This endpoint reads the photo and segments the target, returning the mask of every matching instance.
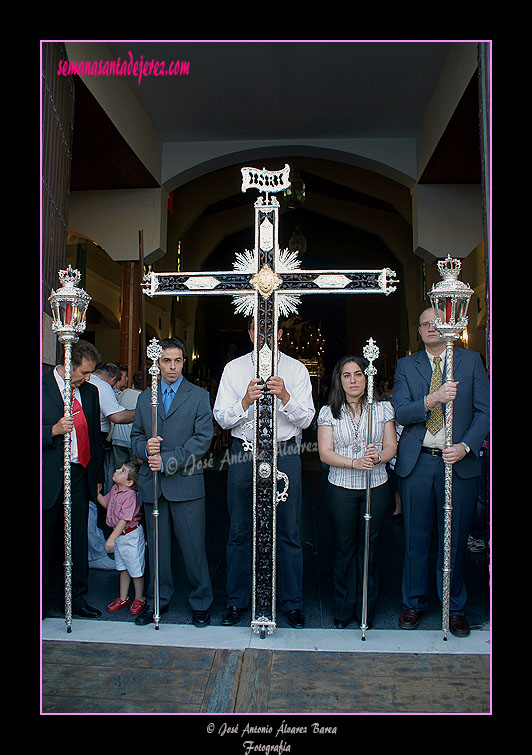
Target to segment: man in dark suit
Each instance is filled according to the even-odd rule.
[[[399,627],[412,630],[418,626],[420,615],[428,609],[427,600],[431,541],[436,518],[439,540],[437,571],[437,587],[440,601],[442,597],[443,536],[445,492],[445,463],[452,463],[452,525],[449,630],[458,637],[468,636],[470,630],[465,614],[467,594],[464,582],[464,569],[468,538],[476,504],[481,463],[480,448],[489,431],[489,381],[479,353],[453,347],[453,382],[445,382],[445,341],[433,325],[434,314],[432,309],[426,309],[420,316],[418,331],[425,348],[398,361],[394,382],[393,404],[397,423],[404,426],[399,442],[395,469],[402,503],[405,529],[405,555],[402,584],[403,611],[399,619]],[[453,445],[445,449],[445,404],[453,400]]]
[[[54,601],[64,602],[61,589],[64,579],[61,565],[64,561],[64,470],[64,435],[71,432],[71,508],[72,574],[72,614],[85,618],[96,618],[101,615],[101,611],[88,605],[85,596],[88,592],[88,552],[87,529],[89,499],[96,496],[103,482],[103,451],[100,429],[100,409],[97,389],[87,382],[99,359],[99,353],[92,344],[81,340],[72,346],[71,386],[73,390],[72,418],[64,417],[65,366],[59,365],[42,377],[42,465],[42,614],[45,619]]]
[[[161,379],[158,387],[157,436],[153,437],[152,420],[151,389],[146,390],[139,396],[131,433],[132,452],[142,463],[138,481],[139,497],[144,506],[149,547],[150,581],[147,593],[148,601],[153,602],[154,590],[153,578],[155,573],[153,507],[153,473],[159,473],[158,525],[159,535],[159,586],[160,614],[166,612],[174,591],[171,558],[171,530],[172,526],[183,557],[191,591],[189,595],[193,622],[198,628],[210,624],[209,610],[213,597],[205,547],[205,503],[202,458],[208,450],[213,436],[212,414],[208,392],[186,380],[182,374],[185,357],[185,346],[176,338],[161,340],[162,354],[159,361]],[[154,621],[154,609],[147,605],[147,609],[135,619],[135,624],[144,625]]]

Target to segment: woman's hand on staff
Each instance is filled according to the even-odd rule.
[[[365,452],[365,457],[370,458],[373,464],[378,464],[379,460],[378,458],[379,454],[377,447],[373,444],[367,444]]]
[[[378,458],[378,453],[372,443],[371,445],[367,446],[365,452],[364,456],[356,459],[352,463],[354,468],[363,471],[370,471],[374,468],[374,464],[377,463]],[[375,449],[375,458],[373,455],[373,449]]]

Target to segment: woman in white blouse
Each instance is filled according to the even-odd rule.
[[[396,455],[397,445],[393,407],[389,401],[375,401],[371,404],[372,418],[372,435],[368,440],[368,409],[365,370],[369,363],[363,357],[345,356],[334,367],[328,405],[322,407],[318,419],[318,448],[321,461],[329,466],[326,502],[334,533],[335,553],[333,575],[335,612],[334,621],[336,628],[345,628],[353,617],[360,623],[362,616],[362,596],[367,474],[371,471],[371,509],[367,614],[369,628],[373,623],[378,590],[377,568],[380,533],[390,502],[387,478],[386,463]]]

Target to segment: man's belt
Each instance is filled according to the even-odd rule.
[[[441,457],[442,455],[442,450],[440,449],[434,448],[430,448],[422,446],[421,449],[422,452],[435,456]]]
[[[138,524],[134,525],[134,526],[126,528],[122,531],[121,535],[125,535],[135,530],[139,526]]]

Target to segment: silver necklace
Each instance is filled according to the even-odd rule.
[[[361,443],[358,437],[363,415],[365,410],[365,405],[361,411],[360,419],[358,424],[357,424],[353,415],[352,414],[350,409],[347,410],[351,423],[353,427],[355,437],[355,441],[353,445],[353,449],[354,453],[358,453],[361,449]]]

